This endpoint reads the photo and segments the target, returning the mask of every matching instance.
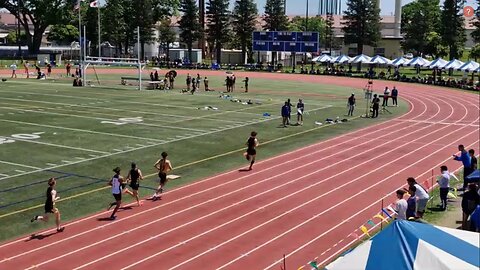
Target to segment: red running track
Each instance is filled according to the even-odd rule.
[[[479,151],[479,96],[464,92],[418,85],[397,83],[401,95],[410,105],[409,112],[395,120],[375,125],[305,147],[289,153],[258,162],[252,172],[230,171],[168,192],[160,202],[146,202],[142,207],[119,213],[116,222],[102,221],[109,214],[104,212],[69,223],[64,233],[54,234],[50,231],[40,233],[46,236],[42,240],[23,238],[0,245],[0,269],[210,269],[239,269],[243,270],[278,269],[282,255],[286,255],[288,269],[296,269],[317,256],[319,262],[326,262],[343,250],[354,240],[351,234],[380,210],[382,198],[391,203],[394,199],[393,192],[404,185],[406,177],[413,176],[423,181],[431,177],[431,169],[437,171],[440,165],[446,164],[451,169],[459,169],[460,163],[450,160],[458,144],[462,143]],[[250,73],[249,77],[256,77],[307,81],[361,88],[364,84],[364,80],[320,76]],[[209,75],[224,74],[210,71]]]

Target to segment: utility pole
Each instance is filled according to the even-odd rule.
[[[205,58],[206,54],[205,43],[205,0],[199,0],[199,20],[201,27],[201,35],[199,40],[200,46],[199,46],[202,51],[202,58]]]
[[[16,17],[17,27],[16,42],[18,46],[18,56],[21,57],[22,57],[21,43],[20,38],[21,33],[20,30],[20,1],[22,0],[17,0],[17,19]]]
[[[306,0],[306,8],[305,25],[305,32],[308,32],[308,27],[309,11],[309,0]],[[307,64],[307,54],[305,51],[304,56],[304,63]]]

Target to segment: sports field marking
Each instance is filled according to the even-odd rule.
[[[57,164],[53,163],[46,163],[47,166],[57,166]]]
[[[51,112],[45,111],[38,109],[34,110],[30,109],[23,109],[12,107],[3,106],[2,109],[8,109],[18,111],[23,111],[28,112],[45,114],[52,115],[56,115],[70,117],[74,117],[79,118],[96,120],[103,121],[116,121],[117,119],[94,117],[79,115],[74,114],[70,113],[70,114]],[[164,128],[172,129],[185,130],[203,132],[203,130],[190,128],[178,127],[164,125],[160,125],[152,124],[141,122],[133,122],[129,124],[138,125],[139,125],[151,127]],[[10,103],[7,105],[14,105],[26,107],[30,107],[31,106],[20,104],[14,104]]]
[[[20,139],[16,137],[5,137],[11,139],[18,141],[36,144],[49,146],[58,148],[62,148],[74,150],[77,150],[85,152],[92,152],[102,154],[108,154],[108,152],[101,151],[83,148],[56,144],[50,143],[42,142],[35,140]]]
[[[169,192],[173,192],[185,189],[195,185],[202,184],[208,181],[228,174],[232,172],[228,171],[214,176],[179,187]],[[295,151],[301,151],[310,148],[316,147],[336,139],[344,137],[348,137],[349,134],[345,134],[316,143],[302,147]],[[108,212],[103,212],[96,214],[79,219],[65,224],[65,226],[69,226],[74,225],[98,216],[104,215]],[[105,189],[106,188],[101,188],[93,190],[80,193],[70,197],[64,198],[58,201],[68,200],[86,195]],[[262,164],[271,160],[282,157],[291,153],[286,153],[274,156],[258,162],[258,164]],[[374,127],[378,127],[383,125],[387,122],[382,122],[366,127],[362,128],[356,131],[358,132]],[[22,238],[0,245],[0,248],[2,248],[24,240],[26,239]],[[39,205],[37,206],[33,206],[26,209],[22,209],[14,213],[19,213],[41,207],[44,205]],[[415,105],[408,100],[406,100],[410,105],[410,110],[404,115],[409,115],[414,111]],[[426,113],[427,109],[426,104],[419,100],[418,101],[425,107],[421,113],[414,118],[417,118],[421,116]],[[390,126],[384,127],[377,131],[387,130],[391,130],[392,127],[399,125],[399,123]],[[305,155],[309,156],[322,151],[331,147],[327,147],[327,148]],[[48,233],[54,230],[48,229],[40,233]],[[185,164],[175,168],[179,168],[188,166],[191,164]],[[209,160],[215,157],[209,157],[211,158],[204,159],[204,161]],[[261,170],[254,173],[255,174],[261,172],[265,170]],[[154,207],[154,210],[163,206],[163,205],[158,207]],[[274,168],[275,166],[271,167],[266,169],[266,170]],[[187,197],[193,196],[198,194],[193,194]],[[231,151],[231,153],[237,152],[239,151]],[[348,142],[354,139],[352,139],[345,141]],[[201,161],[197,161],[196,163],[203,162]],[[174,201],[175,202],[181,200],[181,199]],[[121,220],[127,219],[130,217],[125,217],[127,218]],[[1,219],[4,216],[0,216]],[[416,100],[416,98],[411,98]],[[439,114],[437,112],[435,115]],[[367,136],[365,135],[360,137]]]
[[[128,153],[130,152],[142,150],[147,148],[154,147],[168,143],[170,143],[185,140],[199,137],[225,131],[228,130],[251,125],[247,123],[243,125],[235,127],[229,128],[224,129],[219,131],[207,132],[197,135],[188,136],[181,138],[177,139],[173,139],[169,141],[163,141],[145,146],[133,149],[122,150],[121,152],[117,152],[103,155],[82,160],[73,162],[69,164],[60,165],[55,167],[51,167],[39,170],[35,170],[28,173],[23,174],[19,174],[7,177],[0,178],[0,181],[10,178],[17,177],[42,171],[47,170],[56,169],[68,165],[72,165],[79,164],[85,162],[96,160],[113,156],[115,155]],[[268,122],[274,119],[267,119],[265,120],[258,123]],[[0,121],[11,122],[20,122],[16,121],[4,120],[0,119]]]
[[[290,210],[285,212],[278,216],[247,231],[228,240],[216,246],[211,249],[206,251],[183,262],[170,269],[174,269],[191,262],[191,261],[212,251],[246,234],[286,215],[322,197],[357,181],[372,173],[381,169],[401,159],[406,156],[411,154],[412,152],[403,155],[398,158],[383,165],[369,172],[358,177],[353,180],[325,193],[309,201]],[[354,169],[366,163],[371,162],[371,160],[367,160],[348,169],[327,178],[303,189],[309,189],[322,183],[332,178]],[[122,269],[127,269],[132,267],[172,249],[172,246],[170,248],[163,250],[141,260]],[[364,153],[360,153],[356,155],[349,158],[315,171],[306,175],[307,176],[317,173],[327,168],[349,160]],[[382,155],[376,157],[386,156],[385,155],[395,151],[399,148],[409,144],[409,142],[387,152],[382,153]],[[189,242],[209,232],[210,230],[184,241],[184,243]],[[419,161],[409,165],[388,178],[390,178],[395,175],[418,163]],[[446,137],[453,133],[453,132],[448,133],[448,134],[434,140],[437,141]],[[415,152],[425,147],[431,143],[429,143],[422,146],[413,151]],[[415,139],[416,141],[430,135],[428,134],[425,135]],[[389,143],[385,143],[369,150],[370,151]],[[221,269],[227,266],[236,261],[236,260],[228,264],[224,265],[225,266],[217,269]],[[259,248],[269,243],[265,243],[257,247]],[[252,211],[253,212],[261,210],[257,208],[256,210]],[[436,151],[428,156],[432,155],[440,150]],[[445,146],[442,149],[450,146],[449,145]],[[415,131],[410,133],[415,133],[419,131]],[[350,199],[344,200],[346,201],[351,200]],[[212,231],[217,228],[216,226]],[[293,180],[294,183],[297,180]],[[225,223],[229,225],[229,222]],[[464,137],[468,136],[470,133]],[[223,227],[222,225],[218,227]],[[290,195],[285,196],[289,197]],[[150,239],[145,240],[149,241]],[[403,137],[407,135],[403,135]],[[303,176],[299,178],[303,178]],[[283,198],[279,200],[283,200]],[[241,257],[237,258],[240,259]]]
[[[392,120],[399,121],[417,123],[436,124],[444,125],[459,126],[466,126],[477,127],[477,129],[480,125],[477,123],[472,124],[460,123],[452,123],[444,122],[444,120],[436,122],[432,121],[411,120],[410,120],[394,119]]]
[[[325,156],[324,158],[310,162],[301,166],[283,173],[275,175],[247,186],[241,188],[231,192],[224,194],[220,195],[220,196],[177,212],[168,216],[166,216],[148,223],[143,224],[134,228],[116,235],[102,240],[68,253],[62,255],[37,265],[40,266],[44,264],[58,259],[75,253],[88,248],[94,246],[135,230],[142,228],[155,223],[159,221],[192,209],[203,205],[221,198],[251,187],[270,180],[278,177],[292,171],[297,170],[317,162],[326,158]],[[282,186],[289,185],[292,183],[309,176],[315,174],[328,168],[351,159],[364,153],[360,153],[355,155],[331,165],[317,170],[311,173],[302,176],[295,179],[288,183],[280,185],[268,190],[270,191],[274,190]],[[135,246],[151,240],[166,233],[176,230],[183,226],[178,226],[166,232],[155,236],[156,237],[151,237],[146,240],[138,242],[134,245],[127,248],[131,248]],[[355,169],[365,163],[372,162],[368,160],[362,163],[348,169],[339,174]],[[303,189],[302,191],[325,182],[325,181],[329,179],[325,179],[310,186]],[[396,150],[395,148],[391,150],[382,154],[382,156],[387,154]],[[258,207],[257,209],[245,215],[246,216],[260,210]],[[219,212],[238,204],[238,202],[235,204],[218,211]],[[204,217],[198,219],[190,222],[188,224],[195,222],[202,219],[206,217],[205,215]],[[383,167],[386,166],[396,161],[395,160],[381,166]],[[378,148],[384,145],[379,145],[373,148],[368,151]],[[279,200],[283,200],[294,195],[289,195]],[[414,131],[410,133],[415,133],[419,131]],[[224,225],[217,228],[217,229],[226,225],[225,223]],[[404,146],[404,145],[396,147],[398,148]],[[208,231],[203,234],[205,234],[212,231]],[[192,240],[188,240],[184,243],[191,241]],[[337,152],[331,156],[338,154]],[[214,214],[210,214],[206,216],[213,215]],[[409,153],[404,155],[405,156],[411,153]],[[300,157],[305,158],[306,156]],[[106,256],[108,257],[113,254]],[[428,136],[425,135],[421,137]],[[124,251],[121,250],[117,252]],[[438,140],[442,138],[436,139]],[[348,150],[344,150],[343,152]],[[401,159],[402,157],[397,159]],[[291,162],[292,160],[288,161]],[[142,262],[143,260],[139,261]],[[248,176],[251,177],[251,175]]]
[[[20,173],[25,173],[26,171],[16,169],[16,170],[13,171]]]
[[[58,129],[80,132],[94,134],[110,136],[114,137],[118,137],[134,139],[138,140],[155,141],[160,141],[162,140],[152,138],[148,138],[136,136],[122,135],[123,134],[111,133],[101,132],[90,130],[83,129],[71,128],[60,126],[51,125],[34,123],[30,122],[20,121],[14,120],[0,119],[0,122],[5,122],[17,124],[22,124],[34,126],[44,127]]]
[[[22,164],[6,161],[0,160],[0,164],[1,163],[9,165],[17,166],[31,169],[41,169],[41,168],[28,165]]]
[[[7,100],[23,101],[27,101],[37,103],[47,104],[64,105],[54,108],[48,108],[53,109],[67,111],[72,111],[63,108],[68,108],[77,107],[82,108],[101,109],[111,111],[118,111],[130,113],[134,113],[151,115],[156,116],[164,116],[176,118],[185,118],[182,120],[174,121],[172,122],[168,120],[154,119],[147,119],[150,121],[162,122],[173,123],[192,120],[196,119],[196,117],[191,117],[187,116],[159,113],[126,109],[122,109],[107,107],[109,108],[103,107],[89,106],[85,105],[55,102],[41,101],[37,100],[23,99],[5,98],[1,98]],[[221,119],[207,118],[215,115],[207,115],[201,119],[212,121],[232,123],[236,123],[237,121]],[[118,117],[122,116],[118,115],[98,112],[82,111],[84,113],[96,114],[113,116]]]

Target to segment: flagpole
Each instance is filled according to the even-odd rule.
[[[85,88],[86,84],[86,81],[87,77],[85,73],[86,73],[87,69],[85,65],[85,63],[87,60],[87,56],[86,33],[86,26],[84,26],[83,32],[84,44],[83,42],[84,52],[83,54],[84,58],[84,64],[83,69],[84,71],[82,73],[84,78],[83,81],[83,85]]]
[[[80,78],[83,78],[83,66],[82,49],[83,51],[82,44],[82,32],[81,25],[82,27],[81,18],[81,0],[77,0],[78,10],[79,28],[79,48],[80,46],[79,55],[79,63],[81,72],[80,76],[81,74]]]
[[[98,57],[101,57],[101,22],[100,5],[99,7],[97,3],[98,15]]]

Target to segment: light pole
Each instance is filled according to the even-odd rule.
[[[17,19],[16,17],[17,29],[16,42],[18,46],[18,54],[21,58],[22,57],[22,53],[20,39],[20,5],[20,1],[22,0],[18,0],[16,1],[17,7]]]

